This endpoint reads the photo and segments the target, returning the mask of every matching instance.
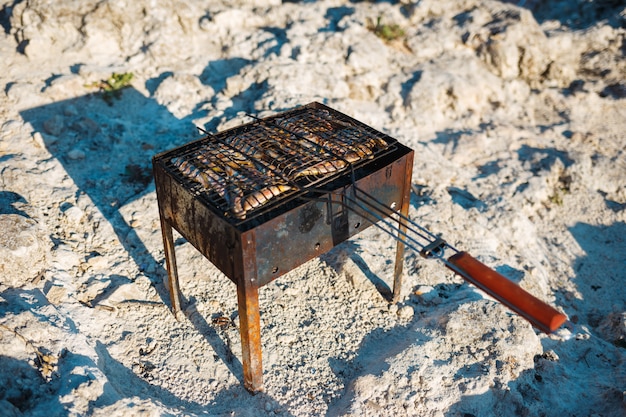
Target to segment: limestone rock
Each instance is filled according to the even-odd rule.
[[[39,226],[34,220],[18,214],[2,214],[0,218],[0,272],[3,284],[13,287],[20,287],[32,281],[45,267],[50,248],[50,243]]]
[[[541,79],[551,63],[547,49],[547,38],[530,11],[512,6],[494,14],[492,20],[481,28],[477,33],[466,34],[467,42],[475,48],[479,57],[485,62],[492,71],[504,80],[511,80],[519,77],[533,83]]]
[[[430,127],[434,130],[439,130],[450,120],[477,115],[490,108],[494,103],[504,102],[502,81],[487,70],[483,63],[471,56],[461,56],[450,58],[444,58],[435,62],[429,62],[417,68],[414,78],[418,81],[411,86],[405,97],[404,105],[410,109],[415,118],[420,120],[426,128]]]

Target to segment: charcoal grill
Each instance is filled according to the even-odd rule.
[[[286,112],[253,121],[213,135],[208,133],[198,140],[155,156],[153,165],[168,275],[168,285],[172,310],[177,316],[182,312],[172,229],[176,230],[230,279],[237,286],[244,378],[244,385],[251,393],[263,390],[258,293],[259,288],[369,227],[374,225],[397,239],[396,254],[391,301],[396,302],[400,296],[405,245],[420,253],[423,257],[441,259],[447,267],[492,295],[545,331],[553,331],[564,322],[565,316],[465,253],[460,251],[408,218],[414,152],[394,139],[344,114],[319,103],[312,103]],[[448,258],[443,255],[448,249],[455,253]]]

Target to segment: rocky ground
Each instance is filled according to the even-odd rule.
[[[626,409],[626,45],[626,5],[618,0],[482,1],[196,1],[13,1],[2,2],[0,13],[0,301],[0,405],[4,416],[160,415],[409,416],[623,416]],[[243,387],[235,286],[180,237],[176,242],[185,314],[180,322],[169,312],[159,220],[150,157],[198,137],[195,125],[214,132],[251,120],[246,114],[265,116],[314,101],[322,102],[391,135],[416,151],[410,217],[477,257],[568,315],[570,322],[554,335],[545,335],[438,264],[407,252],[401,302],[389,306],[371,281],[389,280],[395,245],[374,227],[260,289],[265,392],[252,397]]]

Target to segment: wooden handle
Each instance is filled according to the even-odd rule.
[[[546,333],[550,333],[556,330],[566,321],[567,317],[548,304],[540,300],[519,286],[465,252],[460,252],[448,258],[448,267],[469,282],[475,285],[523,317],[540,330]]]

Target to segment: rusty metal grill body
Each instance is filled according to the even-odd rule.
[[[351,196],[363,191],[381,203],[406,215],[408,210],[413,159],[413,151],[390,137],[320,103],[312,103],[305,106],[221,132],[155,156],[153,162],[157,196],[164,242],[171,302],[175,315],[181,310],[172,227],[237,285],[245,387],[252,392],[262,391],[262,375],[258,293],[259,288],[307,261],[324,253],[373,224],[370,216],[360,215]],[[392,298],[398,299],[400,289],[404,243],[398,240]]]

